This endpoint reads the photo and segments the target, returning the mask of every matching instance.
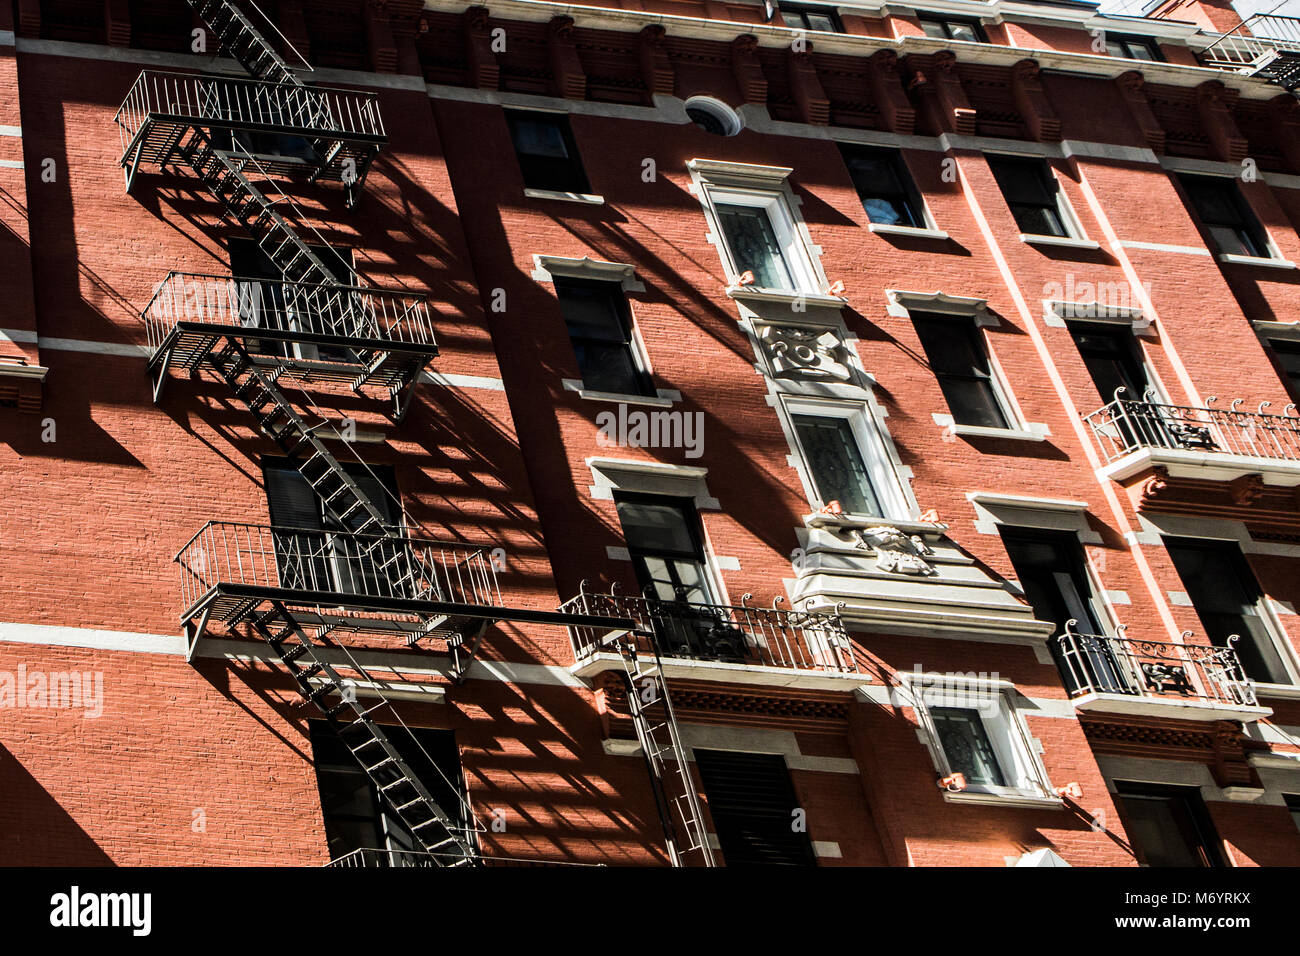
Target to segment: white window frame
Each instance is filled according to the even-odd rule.
[[[974,802],[1027,801],[1060,805],[1060,798],[1053,792],[1048,775],[1039,755],[1039,748],[1013,698],[1017,691],[1009,681],[960,675],[906,675],[923,737],[940,779],[955,772],[940,741],[930,708],[950,706],[977,711],[1003,776],[1015,782],[1016,786],[1001,786],[968,784],[963,791],[945,791],[945,798],[957,802],[968,800]]]
[[[905,493],[891,455],[866,401],[831,399],[786,393],[779,396],[779,405],[788,428],[797,463],[797,468],[807,499],[815,510],[828,504],[820,499],[811,463],[803,447],[793,419],[798,415],[844,420],[849,423],[859,453],[867,470],[873,491],[883,513],[874,515],[845,514],[852,518],[882,518],[892,520],[911,520],[913,510]]]
[[[1045,245],[1057,245],[1100,249],[1100,243],[1090,239],[1064,190],[1056,169],[1048,156],[1038,153],[1021,153],[997,149],[986,154],[990,156],[1025,161],[1041,161],[1054,190],[1055,206],[1067,235],[1063,237],[1034,233],[1022,233],[1018,236],[1022,242]],[[999,186],[999,196],[1010,213],[1010,204]]]
[[[727,242],[717,207],[721,205],[736,205],[765,210],[792,278],[794,289],[774,289],[765,291],[790,294],[823,295],[827,284],[817,259],[820,249],[812,244],[806,225],[796,212],[799,201],[791,189],[788,180],[791,168],[761,166],[693,158],[687,165],[694,179],[694,191],[702,203],[711,232],[711,240],[716,246],[730,287],[738,287],[741,275]]]

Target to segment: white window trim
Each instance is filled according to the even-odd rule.
[[[800,202],[791,189],[788,178],[793,169],[785,167],[770,167],[692,158],[687,164],[693,178],[693,191],[702,203],[710,231],[707,240],[716,247],[730,288],[739,287],[740,274],[727,243],[717,210],[717,205],[738,205],[765,209],[794,283],[793,289],[771,291],[819,296],[824,294],[829,285],[818,261],[822,250],[813,243],[806,224],[798,212]]]
[[[958,707],[977,710],[1004,777],[1016,779],[1018,786],[967,785],[966,789],[958,792],[944,791],[944,798],[952,802],[999,803],[1028,803],[1045,806],[1062,806],[1061,798],[1053,792],[1049,777],[1040,757],[1041,746],[1031,734],[1016,700],[1019,695],[1013,683],[1002,679],[971,677],[963,675],[899,673],[899,677],[908,688],[920,727],[919,732],[930,754],[940,780],[954,772],[939,738],[930,710],[931,706],[946,706],[940,695],[948,692],[959,698]],[[991,704],[996,704],[995,714],[987,713]]]
[[[815,512],[826,505],[818,496],[810,462],[799,438],[793,419],[796,414],[845,420],[849,423],[859,453],[868,472],[868,476],[883,513],[878,515],[844,514],[853,519],[913,520],[916,515],[899,475],[891,448],[885,441],[865,399],[859,401],[783,393],[778,393],[777,406],[794,452],[791,463],[798,473],[807,499]]]
[[[1276,241],[1263,220],[1257,213],[1244,192],[1237,186],[1239,198],[1256,221],[1266,240],[1269,256],[1260,257],[1220,252],[1213,240],[1207,241],[1207,247],[1217,261],[1225,263],[1291,269],[1297,268],[1296,264],[1282,257]],[[1229,166],[1232,172],[1225,171],[1221,164],[1181,158],[1160,157],[1161,166],[1171,172],[1228,180],[1236,184],[1241,171],[1239,167]],[[1189,202],[1188,212],[1199,221],[1199,214]]]

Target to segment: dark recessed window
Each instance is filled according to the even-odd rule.
[[[1266,234],[1242,195],[1235,180],[1225,177],[1178,174],[1178,179],[1188,196],[1200,222],[1210,234],[1219,253],[1267,258],[1271,255]]]
[[[1235,542],[1170,537],[1165,539],[1165,544],[1186,592],[1210,641],[1217,646],[1226,646],[1229,635],[1239,635],[1235,648],[1247,677],[1259,682],[1291,683],[1265,616],[1263,592],[1239,547]]]
[[[1300,795],[1294,794],[1284,794],[1285,804],[1289,811],[1293,822],[1300,831]]]
[[[1164,57],[1160,52],[1156,41],[1150,38],[1118,35],[1113,35],[1108,32],[1105,38],[1107,54],[1116,57],[1155,62],[1164,62]]]
[[[616,493],[615,499],[618,516],[641,589],[652,593],[662,600],[684,600],[695,603],[714,603],[705,562],[699,517],[690,499],[672,497]]]
[[[1068,237],[1070,233],[1061,209],[1058,186],[1045,161],[1041,159],[988,155],[987,159],[1000,189],[1022,233],[1033,235]]]
[[[780,16],[785,26],[810,31],[844,33],[844,28],[834,8],[780,3]]]
[[[506,117],[525,187],[544,190],[577,193],[588,193],[590,189],[566,115],[516,111],[506,111]]]
[[[956,424],[1008,429],[1010,424],[997,393],[986,349],[973,320],[958,316],[914,314],[913,319],[929,364],[940,385]]]
[[[687,115],[696,126],[711,135],[730,136],[740,132],[742,124],[738,115],[726,104],[710,97],[696,96],[686,101],[685,108]]]
[[[404,822],[380,796],[375,785],[334,729],[324,720],[310,720],[309,729],[330,858],[334,860],[356,850],[382,850],[365,864],[398,866],[413,865],[414,859],[409,853],[423,849]],[[464,829],[462,769],[453,731],[385,726],[382,731],[454,825]]]
[[[694,753],[708,808],[725,862],[728,867],[776,865],[812,867],[816,861],[809,835],[796,825],[799,805],[784,757],[778,755],[696,749]]]
[[[623,291],[617,283],[556,277],[555,288],[581,373],[584,386],[587,390],[629,395],[655,395],[654,389],[633,342],[629,310]]]
[[[925,224],[922,201],[898,150],[841,144],[840,149],[860,200],[869,219],[873,224],[902,225],[923,228]]]
[[[1124,782],[1117,782],[1117,799],[1128,834],[1141,863],[1151,867],[1220,867],[1225,865],[1214,828],[1197,788]]]
[[[1287,388],[1293,400],[1300,403],[1300,343],[1286,340],[1271,340],[1269,344],[1280,368]]]
[[[858,442],[848,419],[828,416],[792,415],[793,424],[818,497],[824,505],[837,500],[844,511],[856,514],[882,515],[878,498],[873,488]]]
[[[1116,400],[1118,389],[1124,389],[1117,397],[1127,401],[1142,401],[1151,387],[1151,382],[1139,353],[1138,344],[1128,325],[1068,322],[1067,326],[1103,402],[1108,403]]]
[[[951,18],[930,14],[921,14],[919,19],[926,36],[937,39],[945,39],[970,42],[988,42],[986,34],[978,21],[955,18]]]

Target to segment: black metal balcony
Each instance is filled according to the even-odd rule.
[[[427,852],[411,850],[395,850],[376,848],[360,848],[328,862],[325,866],[335,868],[434,868],[455,863],[459,858],[451,854],[438,855]],[[480,855],[473,858],[474,865],[486,867],[595,867],[601,865],[563,861],[553,861],[486,855]]]
[[[1207,714],[1218,709],[1232,714],[1257,716],[1266,709],[1259,707],[1254,686],[1247,677],[1233,646],[1238,637],[1229,637],[1228,647],[1186,643],[1192,632],[1184,632],[1180,642],[1129,639],[1122,624],[1118,636],[1087,634],[1075,630],[1076,621],[1069,621],[1065,632],[1056,638],[1056,658],[1071,699],[1086,701],[1083,708],[1134,713],[1163,713],[1178,709],[1177,705],[1201,705],[1199,719],[1214,719]],[[1197,716],[1196,706],[1185,708],[1189,716]],[[1107,701],[1120,698],[1119,706],[1107,706]],[[1121,699],[1130,698],[1135,702],[1126,706]],[[1143,708],[1144,701],[1156,706]]]
[[[857,665],[840,616],[832,612],[757,607],[749,605],[747,594],[738,606],[690,603],[686,601],[627,596],[614,593],[593,593],[584,591],[564,605],[563,611],[629,619],[636,623],[636,649],[667,659],[845,674],[857,672]],[[576,659],[580,665],[591,661],[599,651],[606,650],[608,632],[598,628],[581,626],[568,628]]]
[[[206,129],[216,142],[238,138],[243,149],[257,157],[260,166],[269,173],[360,184],[380,147],[387,141],[376,97],[373,93],[245,79],[143,71],[115,115],[122,147],[120,163],[128,173],[128,185],[135,170],[144,165],[164,167],[177,161],[177,150],[187,129]]]

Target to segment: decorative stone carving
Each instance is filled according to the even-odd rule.
[[[655,94],[672,95],[675,87],[675,72],[668,54],[665,28],[659,25],[649,25],[642,29],[638,37],[638,52],[642,78],[651,104]]]
[[[1239,129],[1232,114],[1232,108],[1238,96],[1236,91],[1227,89],[1220,81],[1212,80],[1201,84],[1196,89],[1197,106],[1204,129],[1219,159],[1226,162],[1238,163],[1245,158],[1249,148],[1248,142]]]
[[[1116,83],[1132,117],[1139,127],[1148,146],[1157,154],[1164,154],[1166,146],[1166,133],[1161,126],[1152,109],[1144,89],[1144,76],[1138,71],[1128,71],[1116,78]]]
[[[766,105],[768,85],[757,55],[758,39],[753,35],[748,34],[737,37],[731,44],[732,70],[745,103]]]
[[[839,337],[834,331],[826,329],[772,325],[764,325],[759,328],[759,337],[765,354],[771,366],[774,377],[824,379],[846,382],[852,378],[844,347]]]
[[[1012,88],[1015,101],[1025,123],[1034,139],[1040,142],[1060,142],[1062,135],[1061,121],[1056,114],[1043,86],[1037,61],[1026,59],[1017,63],[1012,69]]]
[[[933,575],[938,573],[925,558],[935,554],[919,535],[908,536],[896,528],[888,526],[877,526],[861,530],[853,530],[851,534],[855,540],[856,548],[875,552],[877,566],[880,570],[892,573],[923,576]]]
[[[906,96],[899,73],[897,55],[893,50],[878,50],[867,61],[872,92],[888,129],[896,134],[911,135],[915,130],[915,110]]]

